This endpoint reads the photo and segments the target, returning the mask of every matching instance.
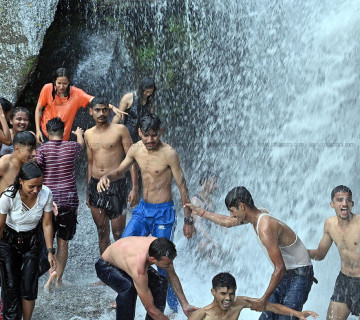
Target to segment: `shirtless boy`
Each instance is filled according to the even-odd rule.
[[[118,293],[116,300],[117,305],[116,320],[133,320],[135,317],[135,309],[137,296],[138,294],[147,312],[146,319],[150,319],[165,320],[169,318],[163,314],[166,302],[167,282],[166,278],[158,273],[151,265],[155,265],[165,270],[167,277],[179,300],[184,313],[188,316],[197,308],[190,306],[185,296],[180,282],[173,265],[173,261],[177,255],[175,245],[169,240],[165,238],[145,237],[127,237],[119,240],[109,246],[95,265],[96,271],[99,278]]]
[[[7,187],[13,184],[18,173],[21,167],[25,162],[34,160],[36,153],[36,139],[34,134],[28,131],[23,131],[17,133],[14,137],[13,142],[14,150],[11,154],[5,155],[0,158],[0,193],[4,191]]]
[[[323,260],[334,241],[339,251],[341,262],[341,270],[337,278],[327,313],[327,320],[338,320],[347,319],[350,314],[360,316],[360,220],[360,215],[352,213],[352,208],[355,204],[352,200],[352,192],[347,186],[339,185],[332,190],[330,206],[335,210],[336,215],[332,217],[327,218],[324,225],[324,233],[317,250],[308,250],[311,258],[315,260]]]
[[[240,225],[250,223],[253,227],[259,242],[268,256],[274,267],[270,282],[265,292],[261,298],[252,300],[252,309],[258,311],[264,311],[267,302],[278,303],[285,305],[295,310],[301,311],[306,301],[313,282],[313,267],[308,252],[300,239],[297,235],[291,228],[281,221],[273,217],[256,207],[249,191],[244,187],[234,187],[227,195],[225,201],[227,208],[230,212],[230,217],[210,212],[192,204],[186,204],[191,208],[193,213],[218,224],[229,228]],[[263,312],[259,319],[277,319],[276,314],[269,312]],[[281,319],[291,319],[282,315]]]
[[[85,132],[85,141],[87,149],[88,163],[88,197],[87,202],[91,210],[93,218],[98,230],[100,254],[110,245],[110,233],[109,220],[111,220],[111,226],[113,235],[115,240],[119,240],[125,227],[126,219],[126,214],[122,213],[126,207],[127,203],[125,179],[120,179],[112,182],[109,189],[104,193],[100,193],[96,190],[98,181],[103,175],[107,174],[118,167],[132,144],[132,140],[128,131],[124,125],[107,122],[110,112],[109,103],[105,98],[95,97],[91,102],[89,111],[95,121],[96,125]],[[133,186],[128,198],[131,206],[135,205],[138,200],[137,171],[136,164],[133,165],[131,174]]]
[[[211,292],[214,297],[213,302],[209,305],[198,310],[192,313],[188,320],[238,320],[241,311],[245,308],[252,308],[254,299],[248,297],[238,296],[236,298],[235,293],[237,288],[235,279],[230,273],[218,273],[212,280],[212,287]],[[302,320],[306,319],[309,315],[315,318],[319,315],[314,312],[308,311],[300,312],[289,308],[280,304],[266,303],[265,310],[270,311],[274,313],[283,315],[294,316]]]
[[[160,128],[161,122],[156,115],[148,114],[141,119],[140,124],[139,133],[141,140],[135,144],[131,146],[124,160],[118,168],[103,176],[100,180],[98,186],[98,191],[104,191],[108,189],[111,181],[116,179],[129,169],[133,162],[136,161],[141,170],[143,190],[143,198],[137,208],[134,209],[133,215],[124,232],[122,237],[135,236],[147,236],[150,234],[156,237],[165,237],[172,240],[174,231],[175,213],[171,190],[172,178],[174,177],[180,192],[182,204],[189,202],[189,197],[183,171],[181,167],[178,155],[174,149],[169,145],[159,140],[164,130]],[[187,238],[191,238],[194,228],[190,209],[185,207],[184,212],[185,217],[183,230],[184,234]],[[175,295],[170,290],[168,300],[169,305],[173,312],[177,313],[177,303]],[[166,272],[159,270],[163,274]]]

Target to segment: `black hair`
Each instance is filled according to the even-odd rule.
[[[331,199],[333,202],[336,193],[341,192],[346,192],[350,193],[351,197],[352,195],[352,191],[347,187],[343,185],[340,185],[336,187],[332,190],[331,195]]]
[[[43,173],[40,168],[36,162],[27,162],[22,165],[18,174],[15,179],[14,184],[9,187],[1,194],[3,194],[11,198],[14,198],[16,194],[21,187],[20,183],[20,179],[24,181],[40,177],[44,176],[43,175]]]
[[[90,106],[90,108],[92,108],[96,105],[104,105],[108,107],[109,107],[109,102],[107,98],[103,97],[93,97],[95,98],[91,101]]]
[[[155,115],[148,113],[150,114],[147,114],[140,119],[140,128],[142,132],[142,133],[146,133],[150,131],[151,130],[155,131],[159,131],[161,123],[161,121],[159,117]]]
[[[147,98],[146,104],[148,104],[152,105],[155,97],[156,87],[154,79],[150,77],[145,77],[140,83],[137,91],[136,94],[138,98],[138,106],[141,107],[142,105],[142,98],[143,94],[146,89],[153,89],[153,93],[148,97]]]
[[[62,121],[60,117],[56,117],[49,120],[46,125],[47,132],[51,135],[62,136],[64,132],[65,123]]]
[[[160,237],[162,238],[158,238],[151,243],[149,249],[149,256],[154,258],[159,261],[162,257],[166,257],[170,259],[174,259],[176,257],[177,253],[176,248],[173,242],[164,237]]]
[[[229,289],[236,289],[237,287],[235,278],[229,273],[228,272],[224,272],[216,275],[212,280],[212,288],[216,290],[222,287],[225,287]]]
[[[12,103],[10,101],[3,97],[0,97],[0,103],[4,112],[5,113],[11,110],[13,107]]]
[[[55,99],[56,91],[55,86],[56,88],[56,81],[58,77],[65,77],[67,78],[69,82],[69,86],[67,87],[65,96],[66,96],[68,100],[70,97],[70,87],[71,79],[68,70],[65,68],[59,68],[54,72],[53,76],[53,80],[52,85],[53,83],[52,96],[54,101]]]
[[[10,119],[13,119],[16,115],[19,112],[23,112],[27,114],[28,118],[30,117],[30,114],[28,109],[24,107],[20,106],[18,106],[13,108],[12,108],[10,116]]]
[[[210,178],[212,177],[216,177],[219,176],[215,173],[211,171],[207,170],[203,172],[201,173],[203,174],[201,174],[199,182],[201,186]]]
[[[233,188],[227,195],[225,199],[225,204],[228,210],[232,207],[238,208],[238,207],[240,203],[241,202],[247,205],[248,207],[253,208],[255,207],[254,202],[250,193],[246,188],[242,186],[238,186],[238,187]]]
[[[31,147],[35,149],[37,144],[36,139],[34,134],[29,131],[24,131],[16,133],[13,139],[13,146],[18,145],[26,146]]]

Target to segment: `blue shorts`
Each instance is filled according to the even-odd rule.
[[[134,209],[133,214],[131,219],[127,225],[122,235],[122,238],[132,236],[147,236],[151,235],[155,237],[165,237],[170,240],[172,240],[176,224],[174,204],[173,201],[157,204],[153,204],[147,203],[142,199],[137,207]]]

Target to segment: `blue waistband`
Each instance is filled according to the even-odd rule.
[[[170,207],[174,206],[174,202],[172,201],[162,203],[154,204],[145,202],[143,199],[141,199],[140,204],[144,206],[145,208],[150,209],[158,209]]]

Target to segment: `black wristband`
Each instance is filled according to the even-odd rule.
[[[185,217],[184,220],[184,224],[189,225],[193,225],[193,217],[191,216],[189,217]]]
[[[55,254],[55,249],[53,248],[47,248],[47,253],[51,253]]]

